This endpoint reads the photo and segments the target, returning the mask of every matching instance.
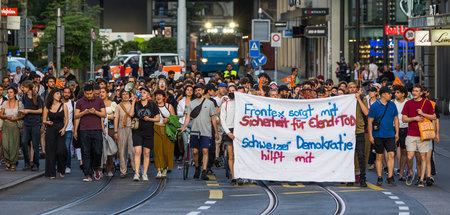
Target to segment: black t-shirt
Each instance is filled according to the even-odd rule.
[[[132,63],[131,66],[132,71],[132,75],[135,77],[138,77],[139,76],[138,72],[139,68],[139,65],[136,63]]]
[[[34,99],[30,98],[26,95],[24,95],[22,100],[23,106],[24,104],[24,109],[36,110],[41,108],[42,110],[43,108],[43,102],[41,98],[42,97],[37,96],[37,105],[34,105],[33,100]],[[43,114],[26,114],[24,118],[24,125],[27,126],[40,126],[41,124],[41,115]]]
[[[76,77],[72,74],[69,74],[66,78],[67,82],[72,81],[72,80],[76,81]]]
[[[150,118],[154,118],[158,113],[159,115],[159,109],[158,107],[153,101],[149,100],[146,106],[143,106],[141,102],[136,102],[135,107],[135,113],[134,117],[138,118],[139,120],[139,129],[136,131],[141,132],[142,135],[146,136],[150,136],[150,137],[154,135],[154,127],[153,129],[154,124],[153,122],[145,121],[143,119],[146,115]]]
[[[101,67],[103,71],[103,78],[107,78],[106,79],[109,77],[110,67],[108,65],[105,65]]]

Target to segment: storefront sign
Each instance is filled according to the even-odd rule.
[[[415,37],[414,42],[415,46],[431,46],[430,35],[428,30],[418,30],[420,31],[415,31]]]
[[[18,14],[18,9],[16,8],[1,8],[1,16],[17,16]]]
[[[305,28],[305,36],[309,38],[320,37],[326,37],[327,35],[327,27],[315,27],[309,26]]]
[[[433,29],[435,30],[431,30],[431,45],[434,46],[450,46],[450,29]]]
[[[404,35],[405,31],[409,29],[407,26],[399,25],[395,26],[391,26],[387,25],[385,27],[385,34],[388,35],[397,35],[401,36]],[[410,28],[413,30],[419,30],[421,29],[415,28]]]
[[[302,11],[302,16],[325,16],[329,14],[329,9],[327,8],[303,8]]]

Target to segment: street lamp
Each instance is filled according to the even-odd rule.
[[[205,24],[205,28],[210,29],[212,26],[213,25],[209,22],[208,22],[206,23]]]

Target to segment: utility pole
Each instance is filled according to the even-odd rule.
[[[183,60],[186,64],[186,23],[187,19],[186,14],[187,13],[186,8],[186,0],[178,0],[178,5],[177,32],[177,51],[180,61]]]
[[[0,16],[0,69],[3,78],[6,73],[7,63],[8,46],[7,43],[8,38],[7,31],[7,21],[6,16]],[[6,7],[8,0],[0,0],[0,8],[2,7]]]
[[[91,34],[90,38],[91,36],[90,53],[90,79],[93,79],[94,77],[94,71],[93,54],[93,44],[94,38],[93,33],[94,35],[94,30],[95,29],[91,28]]]
[[[61,65],[61,10],[59,7],[57,10],[57,15],[56,38],[56,55],[57,60],[56,77],[58,77],[60,73]]]

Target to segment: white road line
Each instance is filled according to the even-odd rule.
[[[200,214],[200,212],[192,211],[194,212],[190,212],[186,215],[196,215]]]
[[[215,204],[217,202],[215,201],[206,201],[205,204]]]
[[[386,195],[392,195],[392,193],[390,192],[381,192],[384,193]]]
[[[395,201],[396,204],[403,205],[406,203],[402,201]]]
[[[395,196],[389,196],[390,199],[399,199],[399,197]]]
[[[399,210],[409,210],[409,207],[407,206],[399,206]]]
[[[408,212],[399,212],[399,215],[410,215],[410,213]]]
[[[206,210],[210,208],[212,206],[201,206],[197,209],[200,210]]]

